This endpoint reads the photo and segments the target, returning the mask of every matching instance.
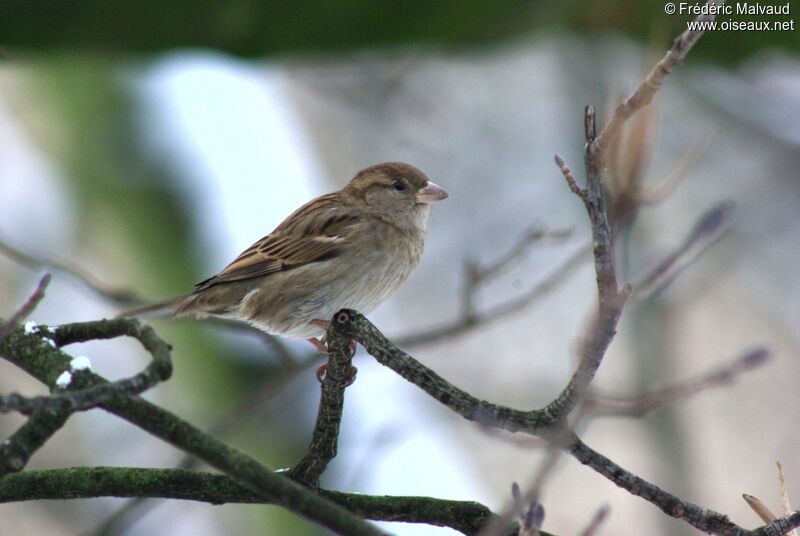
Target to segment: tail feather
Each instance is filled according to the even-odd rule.
[[[169,316],[173,315],[178,307],[187,297],[187,295],[180,295],[140,306],[123,311],[116,316],[116,318],[125,317],[135,317],[147,315],[150,316]]]

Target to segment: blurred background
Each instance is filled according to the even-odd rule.
[[[487,267],[514,249],[532,228],[561,238],[536,240],[472,296],[479,313],[554,284],[520,309],[460,334],[406,347],[418,359],[475,396],[525,409],[539,407],[557,395],[574,369],[576,351],[596,299],[592,261],[584,252],[590,229],[580,202],[567,190],[552,155],[562,155],[582,182],[583,107],[595,103],[602,122],[612,104],[629,93],[690,18],[665,15],[663,4],[621,0],[555,2],[463,0],[428,2],[363,1],[132,3],[0,0],[0,241],[32,256],[76,264],[108,285],[152,300],[186,292],[270,230],[303,201],[343,186],[358,169],[395,159],[415,164],[451,194],[433,210],[423,263],[406,286],[369,317],[395,339],[458,322],[469,262]],[[800,396],[796,387],[800,366],[800,218],[800,41],[796,32],[716,32],[706,34],[616,150],[610,171],[617,202],[627,196],[644,203],[627,213],[617,240],[621,278],[634,283],[682,244],[702,215],[722,201],[736,206],[729,223],[671,284],[631,301],[594,385],[603,393],[629,396],[694,378],[761,344],[774,352],[767,365],[728,384],[660,408],[641,418],[596,417],[583,433],[584,441],[613,460],[683,498],[728,514],[744,527],[761,524],[740,496],[755,494],[776,512],[782,510],[774,462],[783,462],[790,497],[800,497]],[[459,418],[360,351],[358,380],[348,389],[339,454],[323,477],[323,486],[346,491],[477,500],[498,511],[509,503],[511,483],[530,486],[544,451],[512,434],[491,433]],[[306,343],[267,343],[257,336],[197,321],[152,321],[174,348],[175,376],[145,396],[234,444],[275,469],[300,459],[310,437],[320,393],[313,369],[320,363]],[[279,508],[161,501],[119,516],[128,501],[105,499],[0,505],[0,533],[142,535],[319,534],[323,531]],[[693,534],[692,530],[565,456],[544,488],[545,530],[576,535],[604,503],[612,507],[601,534]],[[116,418],[94,411],[77,415],[34,457],[29,467],[89,465],[173,467],[182,454]],[[53,324],[114,316],[122,307],[57,271],[45,298],[32,319]],[[140,370],[148,358],[133,342],[120,340],[69,347],[72,355],[87,355],[100,373],[112,379]],[[0,254],[0,314],[7,315],[26,299],[44,270],[14,261]],[[40,384],[0,361],[0,392],[43,393]],[[455,535],[450,529],[387,523],[386,529],[402,535]],[[23,420],[3,414],[0,434],[7,438]]]

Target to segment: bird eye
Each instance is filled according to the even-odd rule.
[[[405,190],[406,186],[404,182],[399,180],[396,180],[392,185],[393,189],[399,192]]]

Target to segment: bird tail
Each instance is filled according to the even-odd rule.
[[[125,317],[154,316],[171,316],[182,302],[187,298],[187,295],[180,295],[155,302],[139,306],[120,312],[115,318]]]

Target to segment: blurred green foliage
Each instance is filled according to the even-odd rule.
[[[63,169],[80,222],[82,247],[103,258],[105,280],[132,286],[146,296],[157,298],[188,291],[192,283],[210,274],[199,272],[202,245],[192,228],[187,201],[168,165],[152,161],[141,147],[136,127],[137,101],[123,78],[135,57],[191,47],[211,48],[244,57],[301,56],[400,46],[447,49],[477,48],[547,32],[567,30],[588,38],[608,33],[622,33],[646,42],[651,38],[665,48],[691,17],[664,14],[664,2],[563,0],[410,0],[242,0],[178,2],[153,1],[117,2],[106,0],[0,0],[0,43],[10,57],[23,56],[34,66],[37,102],[48,109],[49,120],[58,125],[59,142],[49,148]],[[249,361],[224,358],[242,349],[228,346],[211,332],[192,323],[160,323],[158,329],[176,348],[176,377],[165,389],[186,398],[168,406],[204,427],[228,412],[271,374],[269,362],[260,368]],[[738,62],[763,49],[777,47],[797,54],[800,45],[796,32],[711,32],[691,56],[725,63]],[[234,442],[271,465],[299,458],[302,447],[282,434],[273,433],[268,422],[260,422],[234,435]],[[244,506],[225,508],[246,525],[255,524],[276,534],[314,533],[314,529],[281,510]],[[301,419],[303,408],[291,407],[289,419]],[[71,259],[80,262],[80,251]]]
[[[0,0],[0,35],[5,46],[27,50],[95,49],[110,53],[153,53],[175,48],[195,47],[217,49],[239,56],[256,57],[279,54],[331,53],[367,47],[371,48],[401,45],[448,47],[479,46],[491,42],[558,28],[569,29],[585,35],[609,32],[624,33],[645,41],[654,31],[659,35],[676,35],[692,17],[687,15],[668,15],[663,11],[666,1],[642,2],[635,0],[572,1],[522,0],[303,0],[243,0],[176,2],[145,0],[134,2],[112,2],[101,0]],[[717,31],[706,37],[698,54],[722,62],[739,61],[764,48],[780,47],[797,53],[800,49],[797,32]],[[734,16],[733,20],[757,20],[753,17]]]
[[[154,299],[190,291],[192,283],[208,274],[200,273],[202,242],[193,229],[187,196],[169,163],[154,161],[152,153],[141,145],[141,132],[137,132],[139,101],[130,83],[130,62],[117,62],[95,55],[67,54],[56,54],[29,62],[25,78],[29,96],[56,135],[44,144],[62,172],[78,223],[78,242],[68,255],[71,261],[86,265],[88,256],[101,266],[97,274],[100,278]],[[154,321],[158,332],[174,346],[175,371],[172,380],[159,388],[165,406],[203,428],[210,428],[221,418],[229,419],[272,375],[283,372],[274,360],[229,358],[248,351],[220,337],[213,327],[197,322]],[[304,446],[281,434],[263,434],[262,426],[269,431],[271,423],[260,420],[255,428],[249,419],[237,431],[236,443],[273,468],[277,463],[292,463],[301,456]],[[250,525],[259,523],[258,533],[312,534],[313,528],[289,513],[230,505],[227,509]],[[302,406],[292,409],[302,414]],[[317,402],[310,396],[309,405]]]

